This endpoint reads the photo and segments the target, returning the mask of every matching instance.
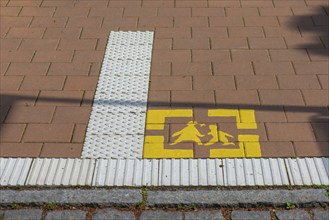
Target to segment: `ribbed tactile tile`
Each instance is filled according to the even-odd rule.
[[[329,158],[285,158],[288,174],[292,185],[329,185]]]
[[[17,186],[24,185],[29,171],[30,166],[32,162],[32,158],[0,158],[0,186]]]
[[[260,159],[245,159],[157,159],[143,160],[137,159],[133,160],[115,159],[103,159],[97,160],[93,181],[93,185],[98,186],[190,186],[205,186],[209,185],[216,186],[247,186],[282,185],[289,185],[289,180],[284,159],[280,158]]]
[[[92,111],[88,126],[82,154],[82,158],[127,158],[129,159],[142,158],[147,102],[152,51],[153,39],[153,32],[111,32],[108,42],[97,87]]]
[[[224,185],[229,186],[239,186],[274,185],[289,185],[289,181],[285,166],[284,159],[280,158],[258,159],[248,159],[244,158],[242,159],[223,159]]]
[[[46,159],[34,159],[31,169],[27,178],[26,186],[27,185],[52,186],[53,185],[60,186],[58,185],[73,186],[84,186],[91,185],[95,164],[95,160],[91,159],[62,159],[52,158]]]

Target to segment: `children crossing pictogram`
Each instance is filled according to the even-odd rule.
[[[247,109],[243,110],[229,109],[212,109],[206,110],[208,117],[214,118],[214,123],[200,123],[193,119],[193,109],[181,109],[177,110],[148,110],[146,129],[152,131],[156,131],[157,135],[146,135],[145,140],[143,154],[143,158],[192,158],[207,157],[212,158],[235,157],[260,157],[261,153],[259,141],[259,135],[252,133],[248,134],[248,131],[256,130],[257,126],[254,114],[254,110]],[[220,123],[220,119],[216,124],[216,120],[224,117],[231,117],[234,119],[235,131],[229,129],[225,123]],[[186,123],[182,124],[178,124],[178,128],[167,122],[171,118],[186,118]],[[171,126],[169,138],[164,135],[165,131],[165,126]]]

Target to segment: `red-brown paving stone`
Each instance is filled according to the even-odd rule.
[[[6,117],[8,112],[9,112],[10,106],[6,106],[2,105],[0,107],[0,123],[1,125],[4,121]]]
[[[228,63],[221,63],[213,62],[213,67],[214,75],[253,75],[254,73],[254,71],[251,62],[244,62],[234,63],[236,62]]]
[[[113,19],[114,18],[105,17],[105,18],[102,24],[102,28],[105,28],[110,29],[122,27],[122,28],[126,28],[129,30],[133,29],[131,28],[136,28],[138,22],[137,17],[128,17]]]
[[[196,17],[205,16],[225,16],[225,12],[224,8],[192,8],[192,16]]]
[[[173,45],[173,49],[210,49],[210,46],[209,39],[205,38],[194,38],[190,39],[174,39]]]
[[[235,85],[233,76],[194,76],[193,79],[193,89],[196,90],[214,90],[219,89],[217,90],[226,89],[235,89]]]
[[[63,86],[64,86],[65,78],[64,76],[26,76],[20,88],[20,90],[24,91],[35,90],[62,90]]]
[[[206,17],[175,17],[174,27],[208,27],[208,21]]]
[[[318,75],[318,78],[321,85],[322,89],[328,90],[329,88],[329,76],[327,75]]]
[[[172,28],[156,27],[155,36],[155,38],[191,38],[191,29],[187,27],[177,28]]]
[[[328,157],[329,155],[329,142],[294,142],[294,146],[296,154],[296,156],[301,157]]]
[[[46,28],[43,38],[46,39],[59,39],[57,38],[66,39],[78,39],[81,33],[82,29],[83,28],[56,28],[48,27],[50,28]]]
[[[262,155],[266,157],[328,156],[328,97],[328,11],[325,1],[276,0],[272,1],[260,0],[239,1],[235,0],[192,0],[176,1],[172,0],[76,1],[24,0],[26,1],[1,1],[1,135],[5,137],[5,141],[1,140],[2,155],[7,157],[80,157],[97,82],[101,67],[109,32],[113,30],[155,30],[154,49],[152,59],[151,80],[148,105],[150,109],[168,109],[194,108],[194,120],[207,123],[230,124],[227,129],[234,130],[234,121],[224,121],[228,118],[217,118],[217,122],[207,116],[207,108],[235,108],[255,110],[255,119],[259,127],[253,134],[260,134]],[[173,123],[187,123],[185,118],[166,119],[165,137],[169,140],[169,125]],[[207,150],[202,151],[192,144],[188,148],[194,148],[195,153],[201,157],[208,157]],[[21,143],[27,138],[30,143]]]
[[[293,10],[290,8],[281,7],[277,8],[259,8],[260,15],[263,16],[292,16],[293,14]]]
[[[0,86],[0,91],[3,90],[18,90],[23,80],[23,76],[0,76],[0,81],[1,79]]]
[[[17,16],[20,12],[22,9],[22,7],[3,7],[2,6],[1,11],[2,16]]]
[[[264,37],[264,32],[262,28],[260,27],[228,27],[228,33],[230,37]]]
[[[215,94],[216,96],[216,104],[219,105],[259,105],[259,100],[258,96],[257,91],[251,90],[238,90],[240,91],[234,90],[217,90]]]
[[[74,125],[72,124],[28,124],[28,125],[24,134],[23,141],[26,142],[59,142],[57,143],[63,142],[70,143],[73,132]]]
[[[311,74],[327,74],[328,76],[329,68],[329,61],[310,62],[301,62],[295,61],[297,62],[293,62],[294,67],[296,71],[296,74],[306,75]]]
[[[10,30],[6,36],[8,38],[26,38],[24,39],[35,38],[40,39],[44,33],[45,29],[46,28],[40,28],[22,27],[11,27]]]
[[[83,93],[83,97],[81,102],[81,106],[92,106],[93,102],[94,95],[95,91],[86,91]]]
[[[71,76],[69,75],[78,76],[86,76],[89,74],[90,64],[91,63],[81,62],[74,62],[72,63],[52,63],[49,69],[48,73],[49,77],[51,75],[64,75]]]
[[[87,17],[88,14],[90,9],[88,7],[84,8],[78,7],[71,8],[67,7],[57,7],[55,12],[54,17],[73,17],[77,16],[82,17]]]
[[[48,63],[11,63],[6,73],[7,76],[12,75],[28,76],[35,75],[46,75],[49,67],[51,65]]]
[[[51,158],[79,158],[81,154],[82,144],[80,143],[45,143],[41,150],[40,157]]]
[[[328,48],[324,49],[307,49],[308,54],[309,54],[311,62],[312,61],[328,61],[328,58],[326,57],[324,57],[324,55],[328,55]]]
[[[278,88],[277,81],[275,77],[276,76],[236,76],[235,79],[236,79],[237,89],[240,90],[248,90],[253,89],[251,90],[262,89],[276,89]]]
[[[225,27],[192,27],[192,36],[196,38],[207,37],[223,38],[227,38],[228,36],[227,32],[227,28]]]
[[[92,76],[68,76],[66,79],[65,83],[64,90],[76,91],[80,91],[84,90],[93,91],[97,85],[98,77]]]
[[[39,106],[80,106],[81,100],[82,102],[83,92],[81,91],[41,91],[38,98],[36,105]]]
[[[19,15],[22,16],[26,16],[43,17],[52,17],[54,13],[55,9],[55,7],[42,7],[44,8],[38,7],[23,7]]]
[[[231,17],[232,16],[259,16],[259,13],[257,8],[226,8],[226,15]]]
[[[255,118],[256,122],[287,122],[287,118],[284,111],[283,107],[278,106],[274,107],[265,107],[260,106],[253,108],[255,111]]]
[[[13,50],[17,50],[21,43],[21,39],[1,39],[1,50],[5,50],[9,51]]]
[[[209,7],[239,7],[241,6],[241,2],[237,0],[219,0],[221,1],[213,0],[209,0],[208,3]]]
[[[270,62],[272,63],[264,62],[253,62],[253,65],[255,70],[255,74],[258,75],[276,75],[295,74],[294,69],[291,63],[292,62]]]
[[[303,76],[302,75],[298,76],[291,76],[293,75],[285,76],[282,75],[277,77],[278,79],[279,85],[281,89],[320,89],[320,85],[318,80],[316,76],[315,75],[311,75]]]
[[[78,40],[74,39],[62,39],[58,47],[59,50],[91,50],[95,49],[97,41],[94,39],[82,39]]]
[[[37,99],[39,91],[1,91],[1,97],[0,102],[1,106],[11,106],[15,105],[32,106],[34,105]]]
[[[171,39],[157,39],[157,40],[153,46],[154,49],[172,49],[173,45],[172,47],[173,44],[172,42],[173,40]]]
[[[266,50],[243,50],[237,49],[239,50],[233,50],[231,51],[232,57],[232,61],[234,62],[238,62],[255,61],[270,61],[270,57],[268,51]]]
[[[34,51],[7,51],[1,50],[1,55],[0,53],[1,58],[1,62],[29,62],[31,61],[34,54]]]
[[[160,76],[154,76],[150,78],[150,90],[191,90],[192,88],[192,77],[188,76],[178,76],[174,77]]]
[[[153,62],[151,67],[151,71],[153,76],[158,75],[171,75],[171,63],[169,62],[156,62],[158,63]]]
[[[177,106],[199,106],[197,105],[211,106],[215,104],[214,91],[198,91],[194,90],[192,91],[172,91],[171,100],[172,105]]]
[[[313,37],[305,37],[301,38],[293,37],[286,37],[284,38],[288,48],[299,48],[299,49],[303,48],[307,49],[308,48],[324,48],[324,46],[322,42],[319,38]]]
[[[63,63],[68,62],[68,63],[72,61],[72,59],[74,52],[72,51],[39,51],[41,50],[37,51],[33,59],[33,62],[65,62]]]
[[[34,107],[18,106],[12,106],[6,118],[5,123],[50,123],[52,119],[53,115],[55,111],[55,107],[45,106]]]
[[[13,157],[13,155],[16,157],[39,157],[40,152],[42,148],[43,143],[0,143],[0,157]]]
[[[287,47],[283,38],[257,38],[251,37],[247,39],[249,40],[248,41],[251,49],[282,49],[287,48]]]
[[[283,141],[279,142],[274,141],[272,142],[260,142],[261,148],[261,152],[263,157],[293,157],[296,155],[294,149],[292,142],[285,141],[284,143]]]
[[[119,17],[123,15],[123,8],[105,8],[107,7],[102,8],[94,7],[96,8],[91,8],[88,16],[91,17],[97,17],[101,16],[108,17]],[[125,9],[128,10],[128,8]],[[87,9],[89,8],[84,8]]]
[[[169,16],[165,17],[152,17],[152,19],[151,19],[147,17],[140,17],[139,21],[138,22],[138,27],[173,27],[173,17]]]
[[[84,123],[87,121],[88,121],[90,115],[91,109],[90,107],[66,107],[59,106],[58,108],[57,106],[52,122],[55,124],[63,124],[80,123]]]
[[[42,2],[42,0],[29,1],[19,0],[17,1],[9,1],[7,5],[8,6],[40,6]]]
[[[85,124],[76,124],[74,130],[72,138],[72,143],[83,143],[84,141],[85,136],[87,128],[87,125]]]
[[[287,105],[290,106],[304,106],[305,104],[301,93],[300,90],[260,90],[259,93],[260,100],[262,105],[281,106]]]
[[[192,61],[195,62],[205,62],[209,61],[222,62],[228,62],[230,61],[230,57],[229,50],[192,50]]]
[[[20,142],[21,140],[26,127],[26,124],[1,124],[1,129],[0,138],[1,142],[5,143],[6,142]]]
[[[56,50],[57,46],[58,46],[59,40],[57,39],[24,39],[21,44],[20,47],[21,50],[48,50],[46,51]]]
[[[303,90],[302,92],[305,100],[306,105],[311,106],[317,106],[328,107],[329,105],[329,94],[327,90]]]
[[[262,27],[264,28],[265,36],[268,37],[287,37],[285,36],[294,37],[300,37],[302,36],[298,28],[296,27]]]
[[[19,27],[29,27],[32,21],[32,17],[7,17],[3,16],[1,19],[1,25],[4,27],[12,27],[10,26]]]
[[[214,49],[248,49],[249,46],[248,45],[247,38],[230,38],[226,39],[220,38],[211,38],[211,48]]]
[[[158,91],[150,90],[148,96],[148,105],[151,106],[170,106],[170,91]]]
[[[266,123],[267,132],[269,140],[272,141],[315,141],[315,137],[311,126],[309,123]]]
[[[323,107],[309,108],[306,107],[303,111],[299,111],[298,108],[292,107],[285,107],[285,111],[288,123],[289,122],[325,122],[329,120],[328,118],[329,112],[328,108]]]
[[[177,1],[175,5],[177,7],[193,7],[197,8],[200,7],[204,8],[202,7],[207,7],[207,2],[205,1],[201,1],[189,0],[186,0],[182,1]]]
[[[191,63],[185,62],[173,62],[172,65],[172,75],[175,76],[180,76],[199,75],[212,75],[212,71],[211,64],[210,62],[195,62]],[[154,76],[154,73],[152,69],[152,73]]]
[[[10,64],[9,62],[2,62],[0,65],[0,76],[4,76],[6,73]]]
[[[325,123],[313,123],[312,125],[316,138],[317,141],[329,141],[329,128],[328,119],[327,117],[327,121],[323,120],[322,122],[327,122]],[[328,118],[328,114],[326,115]],[[325,115],[322,116],[325,117]]]

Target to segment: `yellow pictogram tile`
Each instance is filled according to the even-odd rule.
[[[193,158],[195,157],[193,149],[180,149],[180,144],[186,142],[194,143],[194,148],[197,147],[199,151],[208,151],[209,158],[242,157],[261,157],[261,150],[259,142],[259,135],[249,134],[240,134],[235,137],[231,134],[219,129],[215,123],[205,124],[190,120],[193,116],[193,109],[176,109],[174,110],[148,110],[146,123],[146,129],[149,130],[159,131],[164,130],[166,118],[185,117],[190,121],[186,123],[185,127],[178,131],[174,132],[171,136],[174,140],[166,146],[164,136],[156,135],[149,135],[145,136],[145,139],[143,155],[144,158]],[[255,111],[251,109],[245,109],[241,110],[233,109],[208,109],[208,117],[235,117],[236,125],[236,129],[257,129],[257,126],[255,116]],[[198,129],[204,127],[208,129],[209,133],[201,133]],[[202,141],[203,136],[208,136],[209,138],[206,142]],[[220,143],[220,147],[214,147],[216,143]],[[237,143],[233,141],[237,139]]]

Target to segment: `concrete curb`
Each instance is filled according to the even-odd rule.
[[[183,205],[187,207],[191,206],[200,207],[256,207],[263,206],[284,207],[288,203],[294,204],[297,207],[316,207],[329,205],[329,199],[326,195],[326,189],[311,189],[289,190],[273,189],[275,190],[225,190],[221,189],[215,190],[197,190],[193,191],[183,190],[170,191],[152,190],[142,193],[141,189],[92,189],[88,190],[76,189],[54,189],[46,190],[0,190],[0,206],[7,206],[12,204],[33,205],[43,205],[51,202],[57,205],[92,206],[101,206],[109,207],[113,206],[122,207],[132,207],[140,204],[144,204],[148,206],[161,207],[175,207]]]
[[[148,193],[147,204],[151,206],[165,206],[188,205],[195,205],[199,207],[244,207],[275,206],[273,207],[285,206],[288,202],[294,204],[299,207],[329,205],[329,198],[325,196],[327,190],[321,189],[312,189],[290,190],[283,190],[275,189],[273,190],[213,190],[209,191],[205,190],[191,191],[152,191]]]

